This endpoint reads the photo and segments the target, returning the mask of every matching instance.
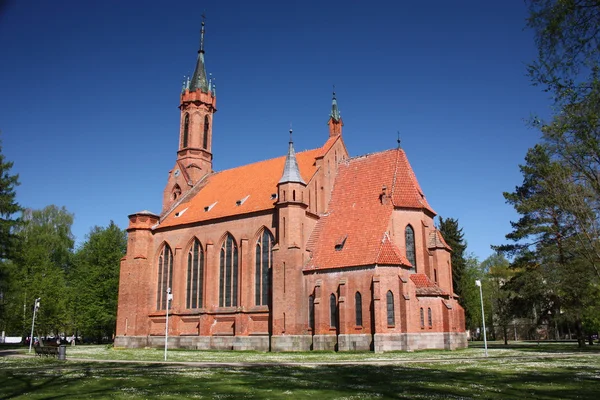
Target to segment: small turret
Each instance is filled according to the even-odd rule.
[[[299,183],[306,185],[306,184],[302,178],[299,169],[293,145],[292,134],[292,129],[290,129],[290,139],[288,149],[288,153],[286,157],[283,174],[279,182],[279,184],[292,182]]]

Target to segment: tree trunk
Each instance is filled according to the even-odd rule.
[[[585,339],[582,326],[582,322],[579,318],[576,322],[576,333],[577,337],[578,345],[579,348],[583,348],[585,345]]]
[[[503,326],[503,327],[504,345],[508,345],[508,327],[505,323]]]

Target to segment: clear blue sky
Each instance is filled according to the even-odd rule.
[[[24,207],[41,208],[50,204],[63,205],[76,216],[73,230],[79,244],[93,225],[105,226],[112,220],[125,229],[128,214],[145,209],[159,213],[168,172],[177,155],[179,117],[178,102],[183,76],[193,72],[198,45],[201,14],[206,9],[206,62],[217,83],[218,99],[213,134],[214,169],[220,170],[286,154],[289,124],[293,122],[296,151],[320,147],[328,137],[327,124],[333,83],[345,125],[343,135],[351,156],[394,148],[399,130],[403,146],[430,203],[440,216],[457,218],[463,228],[469,249],[482,259],[491,254],[490,244],[502,244],[516,215],[501,195],[522,182],[517,164],[522,163],[527,149],[539,140],[539,133],[525,125],[531,114],[547,115],[550,103],[546,95],[525,77],[526,64],[536,56],[531,32],[524,29],[526,13],[523,1],[435,0],[424,2],[388,1],[175,1],[40,1],[10,1],[0,16],[0,128],[4,155],[15,163],[12,171],[19,174],[18,200]]]

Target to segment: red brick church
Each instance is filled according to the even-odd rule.
[[[343,126],[334,92],[327,132],[323,132],[323,146],[296,154],[291,137],[285,156],[218,172],[212,169],[213,118],[216,111],[216,88],[206,76],[204,60],[204,24],[193,78],[184,83],[180,101],[181,114],[178,152],[163,194],[163,208],[159,215],[144,210],[129,216],[127,252],[121,263],[116,346],[127,347],[163,346],[167,312],[169,306],[169,346],[182,348],[290,351],[325,350],[389,350],[452,349],[466,347],[464,313],[453,292],[449,247],[434,224],[435,213],[425,198],[404,151],[399,148],[350,158],[341,135]]]

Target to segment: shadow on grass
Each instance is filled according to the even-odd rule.
[[[538,342],[532,341],[530,342],[510,342],[506,345],[496,342],[488,343],[488,349],[504,349],[524,351],[528,352],[547,353],[563,353],[567,352],[588,353],[600,353],[600,345],[586,345],[580,348],[576,342],[569,343],[559,342],[546,342],[542,341]],[[484,342],[469,342],[468,347],[471,349],[484,349]]]
[[[154,397],[187,398],[200,395],[204,398],[228,397],[232,398],[285,399],[373,398],[388,399],[474,397],[490,399],[529,398],[563,399],[572,398],[597,398],[600,367],[584,369],[583,363],[566,366],[559,360],[531,360],[527,362],[485,361],[477,363],[457,363],[452,365],[424,364],[405,366],[322,366],[314,367],[272,366],[199,368],[157,364],[147,365],[138,364],[61,362],[52,361],[20,362],[11,368],[6,364],[0,364],[0,398],[11,399],[20,397],[53,399],[68,398],[150,398]],[[549,367],[548,362],[556,363],[557,367]]]

